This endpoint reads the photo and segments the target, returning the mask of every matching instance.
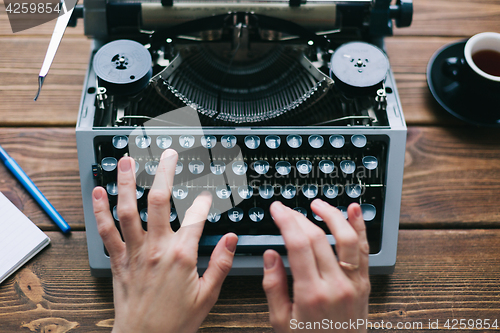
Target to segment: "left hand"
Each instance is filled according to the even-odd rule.
[[[166,150],[163,154],[151,189],[148,196],[148,233],[143,230],[137,209],[135,176],[133,171],[135,166],[133,158],[125,157],[120,160],[118,166],[118,198],[117,211],[124,241],[123,242],[111,216],[106,191],[101,187],[95,188],[93,192],[94,211],[99,232],[109,253],[113,278],[115,313],[115,321],[113,332],[145,332],[149,333],[162,332],[196,332],[200,325],[216,302],[223,282],[231,268],[237,241],[237,235],[227,233],[219,242],[213,251],[209,266],[201,279],[197,271],[197,259],[198,243],[212,202],[211,194],[203,193],[196,198],[191,207],[186,213],[181,228],[174,233],[170,225],[170,199],[178,153],[172,150]]]

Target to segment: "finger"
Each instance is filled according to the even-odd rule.
[[[352,226],[358,235],[359,241],[359,247],[360,251],[359,264],[360,273],[363,275],[368,276],[369,267],[369,245],[367,239],[365,222],[364,222],[361,209],[359,205],[355,203],[348,206],[348,221]]]
[[[298,219],[303,232],[309,238],[315,257],[320,275],[335,274],[338,270],[338,266],[336,263],[336,259],[331,245],[328,240],[324,231],[316,225],[305,218],[303,219]],[[321,201],[316,200],[311,203],[311,208],[315,214],[319,215],[320,210]]]
[[[351,267],[359,266],[359,240],[357,232],[353,228],[347,221],[339,210],[325,202],[318,199],[315,204],[315,208],[319,216],[325,221],[336,241],[336,249],[339,262],[341,261],[348,264],[352,265]],[[351,271],[356,271],[353,269],[344,269],[344,272]]]
[[[292,306],[288,292],[287,275],[281,258],[277,252],[273,250],[268,250],[263,254],[264,266],[263,288],[268,301],[270,321],[276,332],[288,332],[291,314]]]
[[[160,162],[158,166],[154,181],[148,195],[148,237],[156,241],[163,239],[163,236],[167,234],[173,234],[170,224],[170,216],[171,208],[170,201],[173,182],[177,160],[177,153],[171,149],[167,149],[161,156]]]
[[[209,300],[212,306],[216,302],[224,280],[231,269],[237,244],[238,238],[234,233],[229,233],[220,239],[213,251],[210,259],[208,267],[201,279],[202,287],[201,287],[203,295],[202,299]]]
[[[204,191],[194,200],[192,205],[186,212],[184,219],[180,228],[177,232],[179,236],[179,241],[186,246],[186,249],[193,249],[197,252],[199,240],[203,231],[204,224],[207,218],[212,201],[212,196],[208,191]]]
[[[315,257],[310,242],[304,235],[297,219],[305,218],[302,214],[291,209],[276,201],[270,207],[271,214],[283,237],[287,251],[290,268],[295,279],[299,281],[312,281],[319,277]]]
[[[123,237],[125,241],[128,250],[134,251],[142,242],[145,233],[142,228],[139,215],[137,210],[136,187],[135,177],[134,173],[135,163],[133,159],[129,157],[123,157],[118,164],[118,195],[117,212]]]
[[[103,187],[96,187],[93,191],[93,209],[96,220],[98,231],[109,254],[112,259],[120,255],[125,250],[125,246],[117,229],[111,215],[106,192]]]

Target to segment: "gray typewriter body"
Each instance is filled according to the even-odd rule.
[[[162,26],[151,35],[160,34],[160,38],[145,38],[138,28],[112,26],[108,14],[118,3],[87,0],[84,6],[86,34],[94,38],[80,106],[76,135],[90,267],[93,276],[107,276],[111,274],[109,258],[98,232],[92,208],[91,191],[97,184],[106,188],[112,210],[116,202],[116,160],[127,154],[136,160],[138,211],[147,230],[147,196],[161,152],[171,147],[180,154],[174,182],[171,222],[174,229],[178,228],[184,211],[201,190],[211,190],[214,201],[200,244],[198,266],[201,273],[207,266],[211,250],[221,236],[230,230],[240,237],[231,275],[262,275],[262,253],[269,247],[281,252],[287,267],[286,249],[269,213],[268,207],[275,199],[301,212],[325,230],[332,247],[336,242],[320,218],[312,213],[308,203],[318,197],[343,210],[353,201],[362,205],[370,246],[370,273],[387,274],[393,271],[396,259],[406,136],[406,126],[393,75],[383,50],[383,35],[389,35],[386,22],[391,22],[390,5],[367,1],[319,1],[320,6],[336,6],[335,18],[324,28],[295,12],[315,5],[314,1],[296,4],[287,15],[288,1],[252,2],[259,11],[265,5],[280,6],[293,24],[280,32],[282,20],[260,27],[265,20],[247,6],[222,14],[209,5],[204,12],[231,23],[221,26],[196,17],[183,18],[179,24],[148,23],[142,18],[143,29],[154,30],[155,24]],[[100,73],[101,59],[97,54],[102,48],[112,52],[116,45],[118,58],[112,60],[112,70],[143,58],[134,55],[127,59],[127,52],[135,53],[132,41],[149,47],[151,72],[141,72],[132,83],[121,83]],[[366,79],[350,81],[331,59],[360,51],[352,65],[360,75],[364,70],[371,83],[365,84]],[[363,21],[349,26],[345,20],[352,16],[354,10],[363,15]],[[192,20],[201,32],[178,29]],[[184,3],[156,4],[167,11]],[[295,29],[303,23],[316,37]],[[369,67],[375,63],[380,64],[384,77]],[[384,27],[369,31],[378,21],[386,23]],[[385,6],[388,13],[378,16],[375,12]],[[125,39],[125,46],[106,43]],[[256,52],[251,60],[247,52]],[[235,4],[227,1],[228,8]]]

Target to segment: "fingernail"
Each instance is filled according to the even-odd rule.
[[[284,211],[285,210],[285,206],[280,202],[279,201],[275,201],[272,205],[273,206],[273,210],[274,210],[278,213],[280,213]]]
[[[315,199],[315,202],[319,205],[325,207],[329,206],[330,205],[326,202],[320,199]]]
[[[275,266],[276,262],[276,257],[273,255],[267,255],[269,256],[264,256],[264,268],[267,270],[271,269]]]
[[[130,171],[131,167],[131,163],[129,158],[123,158],[120,160],[119,167],[121,172],[126,172]]]
[[[100,200],[102,197],[102,191],[98,190],[95,190],[93,191],[94,197],[95,200]]]
[[[226,247],[228,251],[234,254],[236,249],[237,243],[230,240],[230,238],[229,236],[226,240]]]
[[[175,150],[171,149],[168,149],[164,151],[161,156],[161,159],[164,159],[169,158],[175,155],[176,154]]]

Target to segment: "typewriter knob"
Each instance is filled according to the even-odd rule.
[[[412,0],[397,0],[395,6],[390,6],[391,17],[395,19],[397,28],[405,27],[409,27],[412,21],[413,7]]]

